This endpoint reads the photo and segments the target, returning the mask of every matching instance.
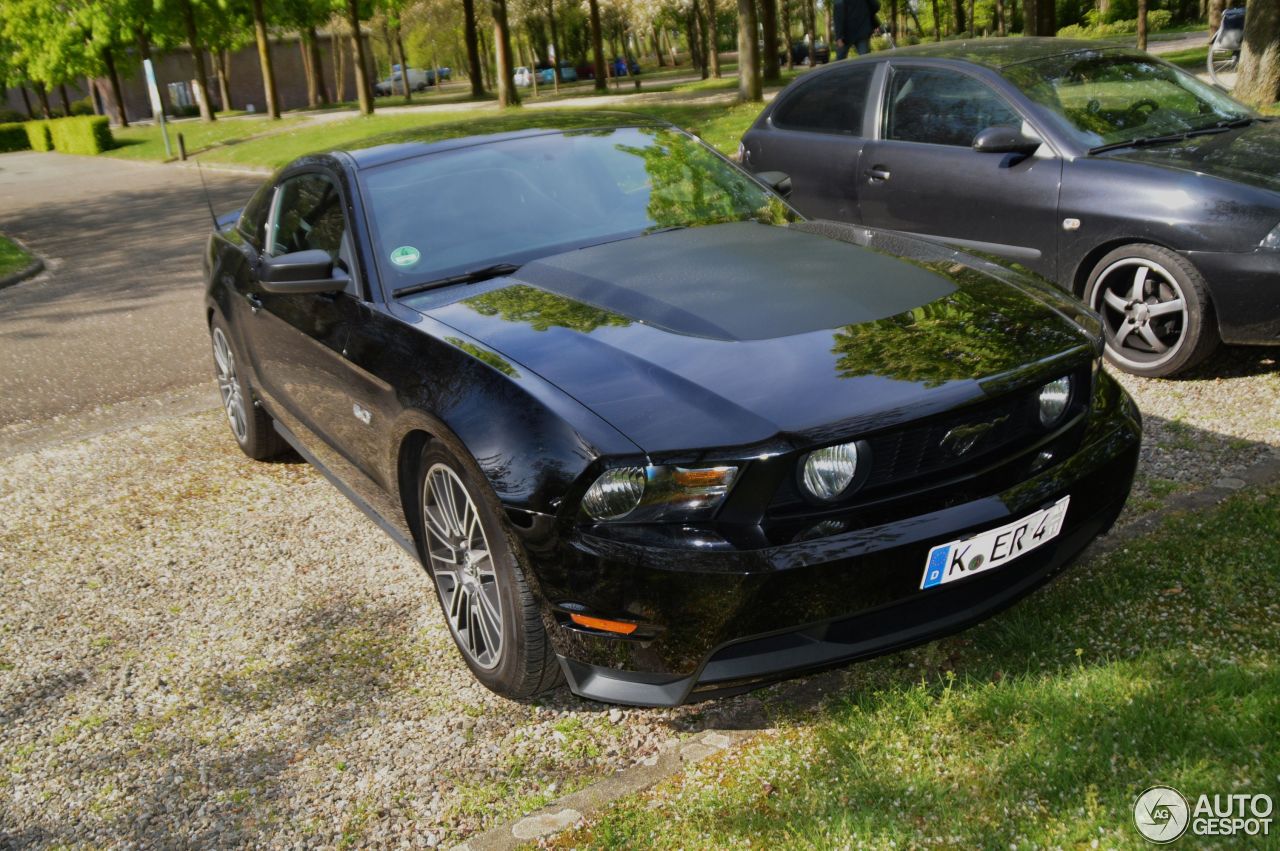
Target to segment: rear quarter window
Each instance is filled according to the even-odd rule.
[[[787,129],[856,136],[862,136],[863,119],[869,90],[875,67],[872,63],[861,63],[852,67],[842,68],[822,74],[796,88],[777,109],[773,116],[773,125]]]

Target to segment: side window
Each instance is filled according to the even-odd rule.
[[[265,240],[265,227],[271,202],[274,195],[274,184],[266,183],[254,194],[242,212],[237,227],[241,235],[256,248],[261,250]]]
[[[872,63],[860,63],[853,67],[836,70],[819,75],[790,95],[773,116],[773,123],[777,126],[790,129],[858,136],[862,136],[863,116],[871,80],[875,67]]]
[[[894,69],[886,102],[884,134],[886,139],[968,147],[980,131],[995,125],[1021,127],[1022,119],[1006,102],[982,82],[966,75],[940,69],[907,67]]]
[[[285,180],[276,196],[276,207],[271,226],[269,253],[276,255],[314,249],[326,250],[336,261],[344,248],[345,222],[340,193],[330,178],[320,174],[305,174]]]

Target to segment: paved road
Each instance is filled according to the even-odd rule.
[[[156,398],[208,393],[212,386],[206,335],[201,318],[201,251],[211,225],[198,174],[193,170],[103,159],[28,152],[0,155],[0,232],[16,237],[46,258],[51,271],[0,293],[0,450],[38,441],[41,432],[58,431],[72,414],[84,426],[108,409],[116,419]],[[240,206],[261,178],[206,172],[215,207],[220,212]]]

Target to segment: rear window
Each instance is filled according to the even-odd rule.
[[[863,117],[871,80],[875,66],[869,62],[856,65],[822,74],[800,86],[778,107],[773,116],[775,126],[797,130],[857,136],[862,136]]]

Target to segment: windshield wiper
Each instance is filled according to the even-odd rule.
[[[516,272],[521,267],[517,264],[507,263],[499,263],[466,272],[397,289],[393,291],[393,297],[397,298],[458,284],[464,284],[477,283]]]
[[[1262,119],[1249,116],[1243,116],[1236,119],[1218,121],[1210,125],[1181,132],[1149,137],[1141,137],[1102,145],[1091,148],[1087,153],[1094,154],[1129,147],[1140,147],[1177,142],[1196,136],[1224,133],[1229,130],[1244,127]]]

